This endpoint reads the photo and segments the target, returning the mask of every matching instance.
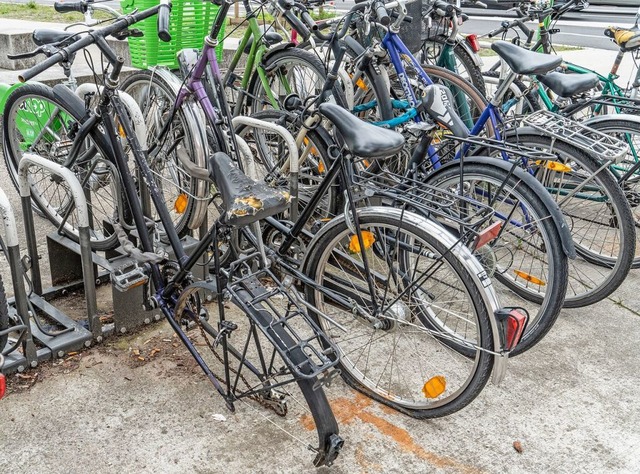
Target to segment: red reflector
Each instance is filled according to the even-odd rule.
[[[502,221],[497,221],[488,227],[483,230],[479,233],[475,243],[474,248],[476,250],[480,248],[497,237],[501,229]]]
[[[515,348],[518,343],[519,343],[524,331],[527,320],[527,316],[515,310],[511,310],[506,320],[506,334],[505,349],[509,351]]]
[[[0,398],[1,400],[4,396],[6,391],[6,380],[4,374],[0,374]]]
[[[471,48],[475,53],[479,52],[480,48],[480,45],[476,34],[471,34],[466,37],[467,44],[468,43]]]

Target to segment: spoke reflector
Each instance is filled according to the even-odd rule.
[[[422,391],[425,397],[432,399],[436,398],[446,391],[446,380],[444,376],[438,375],[428,380],[423,386]]]
[[[185,193],[181,193],[176,199],[175,203],[174,204],[174,210],[180,214],[184,213],[187,207],[187,205],[188,199],[186,194]]]
[[[537,285],[544,286],[547,284],[542,280],[530,274],[520,270],[514,270],[514,273],[519,277],[527,281]]]
[[[549,161],[537,160],[535,165],[541,165],[553,171],[566,173],[572,171],[571,167],[562,163],[555,161]]]
[[[374,234],[369,231],[362,231],[361,233],[365,251],[370,248],[374,244],[375,240]],[[353,235],[350,240],[349,246],[349,250],[353,253],[357,253],[361,251],[359,240],[357,235]]]

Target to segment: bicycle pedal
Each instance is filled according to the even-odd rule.
[[[133,263],[123,265],[115,269],[110,275],[112,284],[119,292],[126,292],[133,288],[146,284],[150,280],[145,268],[141,267],[137,262],[131,262]]]

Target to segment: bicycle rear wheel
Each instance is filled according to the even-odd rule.
[[[557,202],[570,228],[579,258],[569,262],[569,283],[564,307],[581,307],[595,303],[614,292],[624,280],[630,269],[635,255],[636,237],[632,212],[622,190],[608,169],[591,156],[569,144],[531,130],[519,129],[512,139],[517,143],[554,154],[559,162],[566,166],[563,171],[545,166],[545,161],[529,164],[532,170]]]
[[[375,207],[359,211],[360,230],[368,248],[364,251],[371,273],[373,290],[369,283],[358,241],[342,216],[323,226],[309,246],[305,272],[317,285],[305,287],[306,299],[320,311],[315,315],[318,323],[339,349],[342,375],[347,384],[383,404],[416,418],[440,417],[458,411],[474,400],[488,381],[493,366],[493,342],[486,296],[478,278],[465,263],[464,258],[473,260],[467,249],[441,227],[416,215],[396,209]],[[348,308],[323,292],[323,287],[352,302]],[[325,315],[343,326],[345,333],[328,320]]]

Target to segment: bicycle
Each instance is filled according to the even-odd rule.
[[[121,287],[151,280],[153,290],[145,296],[145,303],[160,309],[176,333],[232,410],[236,401],[252,397],[282,412],[281,391],[286,383],[297,382],[312,412],[319,440],[315,465],[331,465],[343,444],[322,388],[337,372],[325,373],[339,364],[345,351],[328,339],[316,321],[341,328],[324,310],[349,308],[350,317],[384,336],[391,336],[396,348],[415,347],[415,337],[420,338],[420,352],[402,360],[411,367],[393,375],[412,376],[411,393],[405,393],[408,384],[391,380],[378,387],[356,371],[349,373],[360,390],[395,395],[381,401],[415,417],[442,416],[467,405],[487,382],[493,365],[504,368],[509,351],[518,344],[526,319],[515,311],[502,311],[499,319],[487,309],[498,310],[489,282],[480,280],[469,251],[441,228],[405,210],[374,207],[358,211],[348,190],[349,211],[321,228],[303,254],[320,258],[335,249],[319,245],[327,239],[344,241],[347,254],[338,253],[324,261],[347,263],[367,283],[359,284],[351,294],[324,286],[308,277],[294,259],[307,219],[335,176],[350,177],[351,155],[338,156],[307,208],[291,227],[272,217],[290,208],[288,194],[247,178],[226,153],[217,152],[210,158],[207,176],[221,194],[221,215],[191,256],[186,256],[161,198],[147,162],[116,92],[121,63],[104,41],[104,37],[159,12],[159,35],[167,36],[165,4],[123,17],[112,25],[92,32],[22,75],[22,80],[28,79],[89,44],[97,44],[112,66],[99,100],[99,113],[89,113],[80,127],[76,141],[89,135],[121,171],[127,168],[113,114],[124,129],[130,147],[176,260],[168,262],[153,247],[158,226],[147,226],[131,174],[119,173],[138,234],[138,266],[111,276]],[[441,309],[433,304],[439,297],[422,286],[444,267],[443,280],[459,285],[465,303],[466,338],[453,329],[436,325]],[[381,139],[379,129],[358,129],[378,146],[363,151],[361,140],[347,138],[347,149],[368,156],[388,155],[404,144],[401,136],[388,130]],[[222,378],[214,374],[186,332],[191,325],[196,329],[225,368]],[[232,301],[248,316],[248,332],[237,348],[228,341],[232,333],[236,341],[240,325],[225,319],[224,299]],[[218,243],[234,230],[242,234],[244,248],[224,269],[221,265]],[[188,84],[200,82],[208,63],[218,90],[222,90],[213,49],[206,40],[202,55]],[[215,281],[191,282],[190,270],[208,250],[213,252]],[[427,377],[413,359],[429,351],[432,362],[438,354],[427,347],[426,343],[445,353],[447,364]],[[277,252],[262,244],[259,219],[280,230],[284,238]],[[207,293],[217,304],[219,319],[216,329],[206,309]],[[316,308],[303,299],[294,282],[314,293]],[[208,38],[214,38],[230,4],[224,4]],[[335,123],[346,135],[356,122],[347,120]],[[60,88],[65,101],[78,103],[76,96]],[[258,338],[261,333],[272,347],[266,353]],[[386,266],[384,271],[371,273],[374,264]],[[406,314],[415,304],[421,310],[415,314]],[[322,104],[328,114],[338,107]],[[443,292],[456,288],[445,284]],[[429,303],[417,296],[429,295]],[[243,384],[249,376],[256,382]],[[204,110],[215,114],[210,104]],[[286,275],[281,280],[274,271]],[[274,359],[281,357],[284,367]],[[400,304],[408,297],[409,305]],[[388,285],[392,281],[401,288]]]

